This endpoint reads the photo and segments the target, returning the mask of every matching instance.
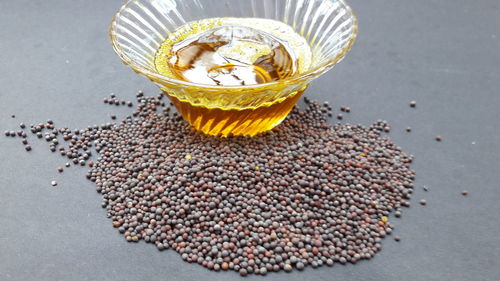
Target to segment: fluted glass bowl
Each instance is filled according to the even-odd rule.
[[[271,129],[278,124],[286,117],[310,82],[326,72],[343,59],[354,43],[357,32],[357,21],[351,9],[341,0],[160,0],[130,0],[122,6],[113,19],[110,30],[112,45],[119,57],[137,73],[145,76],[158,85],[170,98],[184,119],[197,129],[207,134],[224,136],[233,135],[244,135],[251,136]],[[173,32],[187,23],[208,18],[226,18],[262,18],[280,21],[290,26],[307,40],[312,52],[312,65],[305,71],[295,76],[262,84],[239,86],[215,86],[194,83],[161,75],[155,66],[155,55],[162,42]]]

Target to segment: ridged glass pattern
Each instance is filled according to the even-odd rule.
[[[353,44],[357,33],[357,21],[351,9],[341,0],[170,0],[131,0],[122,6],[114,18],[110,30],[110,35],[114,49],[123,61],[138,73],[144,75],[154,82],[170,96],[181,102],[186,102],[193,106],[203,107],[208,110],[215,109],[221,110],[248,109],[272,105],[283,101],[291,95],[300,94],[314,78],[318,77],[342,60]],[[296,76],[264,84],[231,87],[201,85],[160,75],[155,68],[154,62],[156,51],[169,34],[189,22],[216,17],[250,17],[271,19],[281,21],[293,27],[295,31],[303,36],[310,45],[313,53],[313,65],[309,70]],[[197,116],[195,120],[182,114],[191,124],[202,124],[196,128],[207,133],[217,135],[225,128],[213,120],[203,120],[204,116]],[[238,120],[222,120],[227,124],[245,124],[258,128],[253,120]],[[285,116],[273,119],[273,124],[259,131],[267,130],[278,124],[290,111],[285,109]],[[239,125],[240,133],[235,133],[226,129],[224,135],[234,134],[253,135],[258,132],[246,133]],[[213,124],[204,130],[203,125],[208,123]]]

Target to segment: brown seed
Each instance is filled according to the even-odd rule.
[[[403,207],[408,207],[415,173],[410,168],[412,156],[401,151],[392,141],[381,134],[389,125],[384,121],[378,121],[369,127],[345,124],[327,125],[326,118],[332,107],[308,100],[306,110],[294,109],[282,125],[271,131],[253,138],[237,137],[227,138],[207,137],[193,131],[178,114],[168,114],[168,110],[156,110],[165,106],[159,97],[146,97],[142,93],[137,95],[138,106],[130,116],[117,123],[109,123],[80,130],[56,129],[65,139],[59,145],[67,158],[77,164],[82,163],[90,167],[85,176],[93,182],[98,193],[102,195],[102,204],[117,230],[130,242],[146,241],[153,244],[160,250],[171,248],[179,252],[183,260],[197,263],[215,270],[233,270],[243,274],[265,274],[272,271],[299,269],[311,264],[313,268],[338,262],[343,264],[373,257],[381,248],[380,239],[390,234],[394,226],[388,221],[389,210],[395,210],[396,217]],[[94,152],[93,147],[97,153],[94,162],[88,161]],[[112,98],[113,105],[122,102]],[[360,232],[357,227],[371,230]]]

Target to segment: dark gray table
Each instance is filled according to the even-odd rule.
[[[322,101],[327,100],[335,106],[349,105],[353,112],[346,116],[346,122],[369,125],[378,119],[387,119],[392,125],[393,140],[417,158],[413,166],[417,173],[416,188],[411,207],[400,220],[391,218],[396,226],[394,233],[403,239],[398,243],[391,238],[383,240],[383,249],[374,259],[357,264],[297,272],[250,276],[249,280],[423,280],[471,280],[500,280],[500,12],[499,0],[422,0],[418,1],[384,0],[372,1],[350,0],[360,20],[360,37],[345,61],[310,87],[307,96]],[[85,179],[86,168],[73,168],[59,175],[54,168],[65,164],[64,159],[49,152],[44,142],[32,141],[34,150],[27,154],[18,140],[1,136],[0,141],[0,280],[120,280],[233,280],[241,278],[234,272],[214,273],[196,264],[186,264],[174,251],[158,252],[151,244],[127,244],[106,217],[92,183]],[[100,99],[112,92],[131,100],[137,90],[142,89],[149,93],[158,93],[156,88],[121,64],[108,41],[108,24],[122,1],[56,0],[0,0],[0,130],[16,129],[20,122],[30,123],[51,118],[58,124],[77,128],[108,122],[110,113],[124,116],[131,111],[127,108],[105,106]],[[408,107],[411,100],[419,102],[415,110]],[[469,197],[459,195],[463,189],[470,189]],[[428,206],[420,206],[417,201],[427,198]],[[443,135],[442,144],[433,140],[436,135]],[[54,178],[60,183],[56,188],[49,185]],[[412,133],[405,133],[406,126],[414,128]],[[421,189],[424,184],[431,190],[426,193]]]

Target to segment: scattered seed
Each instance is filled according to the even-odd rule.
[[[411,127],[407,127],[406,130],[406,132],[411,132],[412,130],[412,128]]]
[[[430,191],[428,190],[430,189],[426,186],[423,186],[423,190],[426,192]]]
[[[435,139],[436,141],[440,142],[442,139],[442,137],[440,136],[436,136]]]
[[[31,151],[32,149],[33,148],[29,145],[26,145],[25,148],[26,151]]]
[[[15,118],[16,117],[13,113],[13,115],[11,115],[11,118]]]
[[[423,199],[422,200],[421,199],[419,203],[422,205],[426,205],[427,203],[427,201]]]
[[[281,126],[271,131],[253,138],[237,137],[221,138],[207,137],[192,130],[176,113],[169,115],[169,106],[160,111],[155,109],[164,106],[159,97],[147,97],[140,91],[137,95],[138,106],[132,115],[119,122],[90,126],[81,130],[53,129],[62,135],[61,155],[76,165],[87,164],[90,168],[86,175],[102,196],[102,204],[117,230],[130,242],[144,241],[155,245],[158,250],[172,248],[180,253],[183,260],[197,263],[214,270],[234,270],[244,276],[253,273],[262,275],[272,271],[292,271],[294,265],[299,271],[309,265],[313,267],[332,266],[336,262],[344,264],[372,258],[381,248],[379,239],[391,233],[394,226],[387,219],[393,209],[397,217],[401,207],[408,207],[413,186],[414,172],[409,168],[413,158],[380,134],[389,126],[385,121],[379,121],[369,127],[345,124],[328,125],[325,120],[332,107],[305,100],[308,108],[303,111],[295,108]],[[95,162],[89,160],[94,150],[99,154]],[[31,127],[33,133],[38,135],[43,129]],[[354,227],[359,225],[370,230],[362,232]],[[56,147],[51,139],[50,146]],[[364,243],[351,243],[358,240]]]
[[[58,182],[57,184],[57,181],[51,181],[51,185],[53,186],[57,186]]]
[[[413,108],[416,107],[416,103],[417,105],[416,101],[411,101],[409,105],[411,105],[409,106]]]
[[[116,118],[116,115],[111,115],[111,119],[116,120],[117,116]]]
[[[342,114],[338,114],[337,117],[338,120],[342,120],[343,119],[343,115]]]
[[[22,129],[26,128],[26,125],[24,123],[20,123],[19,127],[20,125],[20,129],[21,127]]]
[[[58,169],[57,167],[57,171],[60,173],[61,173],[65,170],[61,167],[59,167]]]
[[[467,196],[469,192],[468,190],[463,190],[461,194],[464,196]]]
[[[400,242],[401,238],[399,236],[395,236],[394,239],[396,242]]]

